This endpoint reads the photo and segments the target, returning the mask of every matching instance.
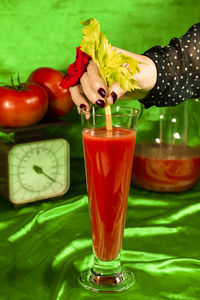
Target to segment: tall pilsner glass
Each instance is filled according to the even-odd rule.
[[[106,130],[106,119],[104,110],[97,107],[92,107],[90,113],[81,112],[82,126],[82,133],[84,152],[89,208],[92,233],[94,260],[94,264],[92,268],[81,273],[79,279],[80,283],[86,288],[94,291],[103,292],[120,292],[130,287],[134,281],[133,273],[128,273],[121,267],[120,258],[120,253],[122,244],[125,222],[131,175],[136,133],[136,125],[138,114],[138,110],[120,106],[111,106],[113,130]]]

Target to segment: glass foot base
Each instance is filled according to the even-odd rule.
[[[126,290],[131,287],[134,283],[135,282],[133,273],[131,272],[124,271],[124,270],[114,274],[110,275],[104,275],[97,273],[94,272],[92,268],[89,270],[83,271],[78,278],[81,285],[85,288],[92,291],[97,292],[108,293],[117,292],[121,292]]]

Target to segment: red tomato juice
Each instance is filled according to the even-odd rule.
[[[171,145],[160,148],[159,145],[137,145],[134,158],[133,169],[133,183],[137,186],[144,189],[157,191],[164,192],[175,192],[184,191],[193,187],[197,183],[200,178],[200,147],[191,148],[187,146],[171,146]]]
[[[115,259],[119,254],[121,248],[123,236],[128,198],[131,176],[136,132],[132,130],[119,128],[113,128],[112,132],[108,131],[104,128],[93,128],[82,131],[84,150],[85,162],[88,194],[93,244],[94,255],[99,259],[106,261]]]

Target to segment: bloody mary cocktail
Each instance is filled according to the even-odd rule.
[[[196,147],[192,148],[187,146],[171,145],[137,145],[135,151],[134,161],[133,166],[133,181],[135,185],[141,188],[157,191],[166,192],[176,192],[183,191],[189,189],[195,185],[200,178],[200,147]]]
[[[83,130],[82,134],[83,140],[85,161],[88,193],[90,213],[94,254],[99,259],[105,261],[114,260],[119,254],[121,248],[123,236],[128,197],[131,177],[134,148],[136,135],[134,130],[121,128],[115,128],[111,131],[108,131],[104,128],[92,128]]]
[[[132,171],[132,166],[136,134],[136,127],[138,115],[138,110],[130,107],[111,105],[108,110],[103,111],[101,107],[92,106],[89,112],[81,111],[82,133],[87,186],[92,234],[94,261],[92,268],[87,269],[80,273],[79,280],[80,284],[89,290],[101,292],[120,292],[129,288],[134,282],[134,276],[132,271],[125,268],[121,265],[120,252],[122,244],[126,214],[130,183]]]

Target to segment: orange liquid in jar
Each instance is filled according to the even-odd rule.
[[[175,192],[184,191],[193,187],[197,183],[200,178],[200,147],[193,148],[186,146],[168,145],[164,146],[156,145],[137,145],[135,150],[132,179],[133,177],[133,183],[138,187],[150,190],[164,192]]]

